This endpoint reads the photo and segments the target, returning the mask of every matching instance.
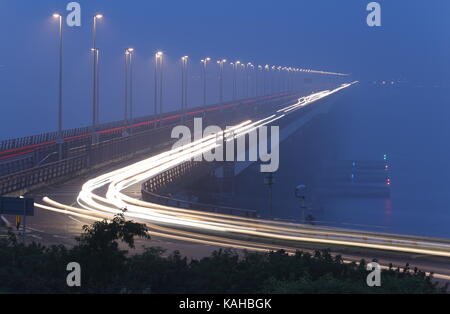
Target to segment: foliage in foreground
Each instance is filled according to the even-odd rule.
[[[243,257],[230,250],[220,250],[201,260],[189,260],[176,252],[167,257],[163,257],[164,250],[157,248],[148,248],[141,254],[131,255],[126,251],[120,249],[119,243],[124,243],[134,249],[134,237],[149,238],[147,229],[144,225],[124,220],[123,215],[118,215],[112,222],[102,221],[86,227],[76,246],[70,249],[63,246],[45,247],[39,244],[24,245],[18,242],[12,234],[9,239],[0,241],[0,292],[7,293],[232,293],[383,293],[437,293],[446,291],[432,282],[430,277],[419,271],[407,272],[397,269],[391,269],[382,273],[382,287],[370,288],[366,285],[366,263],[363,259],[359,264],[345,264],[340,256],[332,257],[328,251],[318,251],[313,255],[301,252],[291,256],[282,251],[263,254],[259,253],[246,253]],[[82,269],[82,286],[78,288],[69,288],[66,284],[66,265],[71,262],[78,262]]]

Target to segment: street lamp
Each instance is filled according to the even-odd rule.
[[[233,100],[236,100],[237,98],[237,67],[241,64],[240,61],[236,61],[233,65],[233,63],[230,64],[233,66]]]
[[[283,67],[279,66],[277,68],[278,73],[277,71],[278,76],[277,89],[277,93],[281,92],[282,90],[282,74],[281,70],[282,68]]]
[[[93,133],[96,131],[98,122],[98,78],[99,75],[98,70],[99,52],[96,45],[97,37],[97,20],[102,19],[104,15],[100,14],[96,14],[93,18],[93,49],[92,47],[93,55],[93,127]],[[96,143],[98,139],[98,134],[93,134],[93,143]]]
[[[53,14],[54,19],[59,19],[59,83],[58,106],[58,133],[57,137],[58,151],[58,157],[60,161],[62,158],[63,152],[62,150],[64,141],[62,131],[62,122],[63,100],[63,26],[62,15],[57,13]]]
[[[245,97],[248,98],[249,94],[249,68],[251,64],[252,63],[246,63],[248,64],[244,65],[245,77]]]
[[[125,92],[124,115],[124,124],[127,125],[129,121],[132,117],[132,54],[134,50],[133,48],[129,48],[125,50]],[[126,130],[123,134],[127,135]]]
[[[129,77],[130,83],[129,81],[130,86],[129,91],[129,116],[130,120],[133,120],[133,57],[134,49],[132,48],[128,48],[129,56]]]
[[[264,95],[267,95],[268,94],[267,89],[267,77],[270,70],[270,69],[269,65],[265,65],[264,70],[265,68],[263,75],[263,91]]]
[[[277,67],[273,66],[271,68],[271,80],[272,84],[271,89],[272,94],[275,94],[276,90],[276,85],[275,87],[276,81],[275,72],[276,68]]]
[[[220,72],[219,77],[219,102],[222,103],[223,103],[223,76],[224,64],[228,61],[225,59],[217,61],[217,62],[219,65]]]
[[[188,86],[187,82],[188,78],[188,65],[189,57],[184,55],[181,59],[182,71],[182,78],[181,99],[181,103],[182,115],[182,121],[184,118],[184,114],[187,107],[187,90]]]
[[[242,98],[244,98],[246,94],[247,80],[247,76],[246,71],[247,65],[243,63],[241,63],[241,74],[243,71],[242,78]]]
[[[256,70],[256,78],[255,76],[256,81],[255,83],[256,87],[255,96],[257,97],[259,96],[259,92],[260,90],[259,85],[260,77],[259,77],[262,72],[263,67],[260,65],[259,64]]]
[[[251,85],[251,87],[252,91],[254,87],[254,89],[256,94],[256,78],[252,78],[255,76],[255,66],[252,64],[250,64],[251,71],[250,74],[249,78],[250,82],[254,82]],[[249,92],[250,94],[250,91]]]
[[[128,79],[128,65],[130,52],[128,50],[125,50],[125,96],[124,101],[125,99],[124,106],[124,124],[125,126],[128,122]]]
[[[206,90],[207,72],[207,64],[210,60],[211,62],[211,58],[204,58],[206,59],[202,59],[201,61],[203,65],[203,105],[206,106]]]
[[[162,109],[163,103],[162,99],[163,91],[163,56],[164,56],[163,52],[159,51],[155,54],[155,79],[154,104],[155,108],[154,109],[156,115],[158,112],[158,69],[159,71],[159,113],[162,114]]]

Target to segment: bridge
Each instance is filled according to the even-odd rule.
[[[262,113],[279,104],[295,102],[298,97],[295,93],[284,93],[216,105],[196,108],[195,110],[186,112],[177,111],[155,116],[151,116],[134,119],[131,124],[124,125],[124,121],[108,123],[101,125],[94,131],[89,127],[68,130],[64,131],[64,143],[57,143],[57,132],[4,141],[0,143],[0,195],[17,195],[50,183],[56,183],[61,179],[66,179],[121,160],[125,160],[136,155],[161,151],[171,146],[175,142],[171,137],[172,127],[182,124],[192,128],[194,118],[201,117],[207,123],[221,126],[238,121],[241,117],[256,112]],[[58,145],[62,145],[63,158],[58,160]],[[99,142],[93,143],[92,138],[95,134]]]
[[[358,82],[352,82],[317,92],[310,93],[288,92],[215,105],[199,107],[192,111],[179,111],[136,119],[128,124],[117,122],[100,125],[97,130],[86,128],[64,131],[64,143],[57,142],[57,134],[53,133],[7,141],[1,144],[2,174],[0,181],[0,194],[12,196],[35,196],[38,213],[28,232],[37,239],[48,239],[48,233],[59,241],[68,240],[70,236],[79,233],[81,225],[111,217],[125,210],[125,217],[146,223],[155,238],[257,251],[267,251],[281,249],[291,252],[301,249],[311,249],[330,246],[337,252],[345,251],[347,260],[356,260],[361,256],[376,255],[380,252],[398,258],[394,253],[401,253],[410,256],[428,256],[421,262],[423,268],[435,272],[438,278],[450,280],[449,274],[442,265],[450,255],[450,240],[347,230],[260,219],[257,211],[192,202],[165,196],[165,191],[176,188],[192,178],[198,178],[211,171],[224,166],[219,162],[194,161],[194,157],[226,144],[216,141],[219,135],[222,139],[244,137],[254,130],[276,122],[281,127],[280,138],[285,139],[314,119],[318,115],[326,113],[333,99]],[[206,125],[217,125],[223,128],[230,127],[221,133],[198,140],[179,148],[172,148],[175,140],[170,137],[173,127],[182,124],[192,128],[195,118],[203,118]],[[62,145],[62,159],[58,159],[59,145]],[[91,140],[94,134],[99,138],[98,143]]]

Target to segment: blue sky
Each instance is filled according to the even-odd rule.
[[[64,123],[68,128],[88,124],[90,120],[91,78],[91,16],[100,11],[105,17],[98,26],[98,45],[101,51],[101,87],[102,121],[121,119],[123,92],[123,50],[130,45],[136,49],[135,111],[139,114],[149,114],[152,107],[153,91],[152,55],[159,49],[167,53],[167,109],[177,107],[177,60],[183,55],[189,55],[195,62],[192,71],[192,98],[197,97],[195,87],[197,61],[204,57],[235,59],[262,64],[286,65],[350,73],[357,79],[368,81],[379,79],[404,79],[411,82],[442,82],[448,80],[450,47],[449,23],[450,2],[445,0],[379,1],[382,7],[382,28],[369,28],[366,23],[368,0],[279,0],[177,1],[173,0],[155,1],[80,0],[82,11],[82,28],[65,28],[65,100]],[[0,41],[3,47],[0,51],[0,95],[2,111],[0,117],[0,139],[54,130],[57,84],[58,28],[51,16],[54,11],[63,12],[68,0],[0,0]],[[212,92],[209,101],[214,101]]]

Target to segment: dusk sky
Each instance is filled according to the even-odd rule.
[[[297,0],[197,1],[138,1],[91,0],[80,1],[82,12],[82,27],[64,28],[64,124],[66,128],[87,125],[91,120],[91,77],[92,15],[99,12],[105,15],[98,28],[98,45],[101,55],[101,122],[121,119],[123,98],[123,50],[128,47],[136,48],[135,69],[135,115],[151,114],[153,94],[153,54],[159,50],[165,51],[167,65],[166,92],[167,110],[178,108],[178,60],[183,54],[191,57],[192,102],[191,107],[195,105],[200,58],[210,57],[214,60],[221,58],[264,64],[291,66],[354,74],[351,78],[363,81],[401,79],[410,82],[439,84],[448,79],[450,44],[448,37],[450,2],[442,0],[424,1],[379,1],[382,7],[382,26],[370,28],[366,23],[368,0],[317,0],[303,1]],[[53,12],[66,13],[65,8],[69,1],[55,0],[0,0],[0,38],[3,48],[0,52],[1,139],[50,131],[56,129],[55,110],[57,101],[58,45],[58,24],[52,17]],[[217,71],[215,63],[210,70],[213,77]],[[211,91],[209,102],[215,102]]]

